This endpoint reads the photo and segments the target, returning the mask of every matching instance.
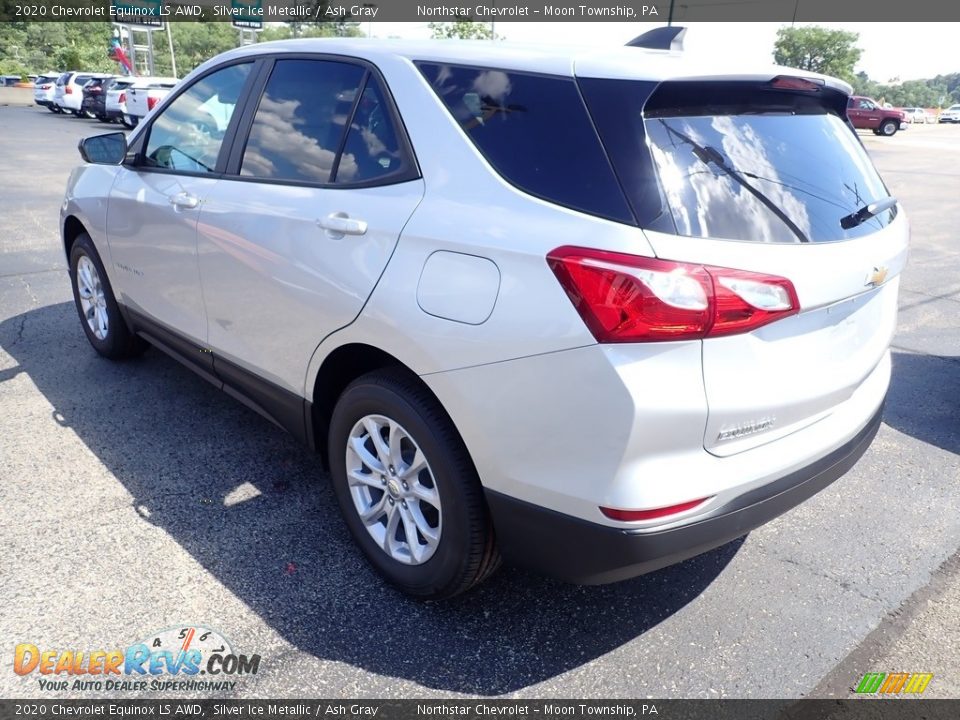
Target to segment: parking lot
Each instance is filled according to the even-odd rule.
[[[960,243],[954,226],[960,191],[960,126],[916,126],[891,138],[861,135],[889,187],[912,218],[911,260],[902,279],[899,328],[893,347],[893,378],[883,426],[871,449],[849,474],[803,505],[740,540],[683,564],[610,587],[572,587],[507,567],[474,592],[442,604],[418,604],[392,591],[367,567],[351,541],[317,459],[276,428],[154,349],[134,363],[113,364],[96,356],[84,336],[72,301],[58,230],[58,210],[80,137],[119,128],[27,107],[0,107],[0,598],[0,697],[42,697],[36,674],[21,679],[13,671],[13,648],[20,642],[48,649],[121,649],[169,628],[204,627],[220,631],[237,653],[262,656],[257,674],[231,676],[232,688],[195,696],[238,697],[435,697],[460,694],[531,697],[847,697],[864,671],[932,672],[928,697],[960,697],[960,321]],[[67,690],[55,697],[89,697],[95,693]]]

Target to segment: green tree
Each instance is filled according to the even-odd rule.
[[[454,22],[434,23],[427,24],[434,39],[483,39],[488,40],[494,37],[492,29],[487,23],[464,20],[458,20]]]
[[[778,30],[773,52],[774,60],[777,64],[839,77],[852,83],[855,79],[854,69],[863,51],[855,45],[859,38],[857,33],[839,30],[834,30],[818,26],[804,26],[802,27],[783,27]]]
[[[328,23],[290,23],[268,27],[259,33],[258,40],[262,42],[295,38],[338,37],[358,37],[363,35],[358,23],[347,23],[332,22]]]

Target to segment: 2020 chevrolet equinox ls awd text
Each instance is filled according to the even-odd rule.
[[[86,162],[71,175],[60,215],[64,247],[82,328],[98,353],[119,360],[154,344],[317,450],[329,470],[346,526],[372,565],[405,592],[424,598],[448,597],[483,580],[505,559],[575,583],[605,583],[648,572],[725,543],[786,511],[839,477],[863,454],[877,430],[889,381],[899,279],[909,248],[907,218],[882,182],[845,116],[850,87],[839,80],[785,68],[726,68],[641,39],[629,47],[593,52],[494,44],[313,39],[259,44],[226,52],[197,68],[131,132],[87,138],[79,148]]]

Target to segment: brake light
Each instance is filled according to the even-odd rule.
[[[71,85],[70,87],[69,85],[65,87],[65,94],[71,94],[73,93],[73,89]]]
[[[147,100],[147,104],[148,110],[152,110],[156,105],[158,101],[158,98],[148,96]]]
[[[597,341],[603,343],[645,342],[698,339],[749,332],[769,323],[799,312],[799,302],[793,284],[786,278],[733,269],[670,261],[612,252],[565,246],[548,253],[547,261],[576,309]]]
[[[778,76],[772,80],[770,84],[774,89],[789,90],[795,90],[813,92],[819,91],[825,84],[823,80],[785,76]]]
[[[699,506],[711,498],[706,497],[671,506],[644,510],[626,510],[603,507],[599,508],[606,517],[625,522],[649,520],[661,518],[681,513]]]
[[[118,103],[122,104],[126,102],[126,96],[125,92],[121,92],[118,98]]]

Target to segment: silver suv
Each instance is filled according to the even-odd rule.
[[[118,360],[157,346],[319,452],[331,475],[346,525],[369,560],[388,580],[418,598],[448,597],[481,581],[504,559],[574,582],[603,583],[641,574],[723,544],[784,512],[841,476],[867,448],[879,425],[888,382],[900,274],[907,258],[908,224],[844,117],[850,87],[838,80],[784,68],[719,68],[642,39],[630,47],[591,53],[482,44],[314,39],[243,47],[216,57],[187,76],[127,139],[121,132],[82,141],[85,164],[72,172],[62,209],[62,237],[82,327],[98,353]]]

